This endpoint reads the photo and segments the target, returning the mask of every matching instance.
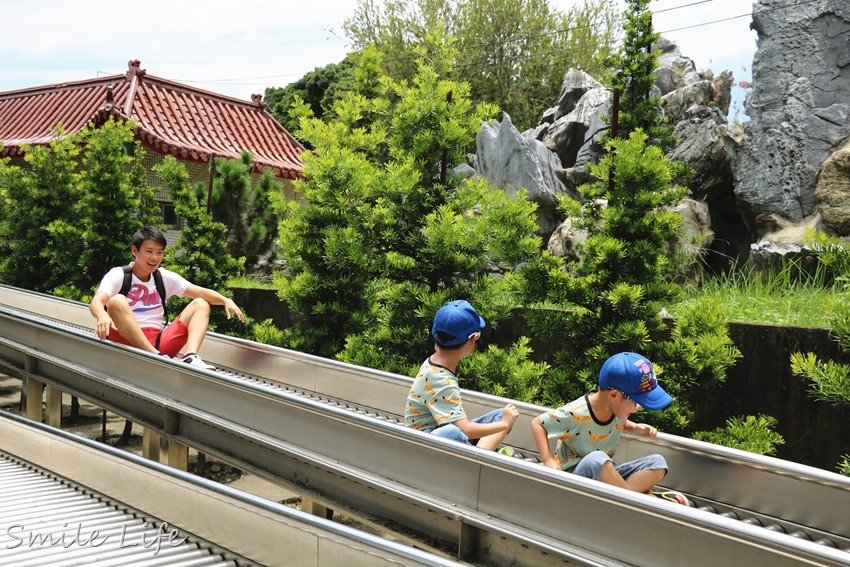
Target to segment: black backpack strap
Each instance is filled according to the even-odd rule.
[[[132,267],[128,265],[122,268],[124,275],[123,282],[121,287],[119,291],[119,294],[126,296],[130,290],[132,278]]]
[[[160,270],[157,268],[153,273],[154,282],[158,293],[161,299],[163,308],[163,314],[164,320],[167,325],[168,319],[166,304],[167,299],[164,284]]]

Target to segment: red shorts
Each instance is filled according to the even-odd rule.
[[[174,357],[187,342],[188,332],[187,326],[178,318],[169,324],[161,331],[156,328],[142,328],[142,331],[149,341],[151,345],[157,346],[157,337],[159,336],[158,350],[162,353]],[[111,329],[107,339],[121,344],[130,345],[128,341],[114,329]]]

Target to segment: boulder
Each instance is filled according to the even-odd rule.
[[[658,66],[655,70],[655,84],[659,89],[659,97],[686,86],[685,77],[697,71],[692,60],[682,55],[677,44],[665,38],[661,39],[653,45],[653,49],[659,51],[658,60]]]
[[[538,217],[539,233],[548,236],[557,227],[555,194],[566,193],[581,201],[580,195],[574,191],[570,192],[561,180],[561,166],[557,156],[547,149],[545,145],[539,141],[523,137],[513,124],[508,114],[504,112],[502,122],[492,120],[484,123],[476,138],[476,152],[473,165],[478,174],[487,179],[491,184],[504,190],[514,196],[520,188],[528,189],[528,199],[538,204]]]
[[[583,71],[569,67],[563,80],[554,118],[556,120],[572,112],[575,108],[581,98],[590,90],[604,87],[590,75]]]
[[[681,222],[678,247],[692,257],[701,257],[714,240],[714,233],[711,228],[711,222],[708,205],[705,201],[700,201],[689,198],[685,198],[676,205],[668,209],[679,215]]]
[[[822,0],[793,4],[777,0],[762,0],[754,3],[752,28],[758,33],[758,49],[753,60],[753,89],[746,109],[750,117],[734,168],[736,183],[735,192],[745,220],[751,228],[759,214],[776,214],[793,222],[799,222],[815,213],[815,184],[821,165],[839,143],[850,136],[850,109],[847,98],[850,87],[850,50],[846,41],[850,33],[850,3]]]
[[[598,148],[598,139],[610,128],[603,116],[609,116],[612,98],[611,92],[603,87],[597,87],[586,92],[579,100],[570,113],[560,118],[553,123],[542,140],[545,145],[559,157],[563,167],[572,167],[576,165],[579,153],[583,151],[584,164],[592,158],[594,143]]]
[[[850,139],[848,139],[828,158],[824,162],[819,173],[814,194],[817,212],[822,218],[825,225],[838,236],[850,236]]]
[[[713,79],[701,79],[687,84],[661,97],[660,104],[662,111],[672,119],[674,123],[684,119],[687,111],[695,107],[709,107],[719,109],[724,122],[731,99],[732,75],[730,71],[725,71]],[[701,73],[701,77],[706,75]]]
[[[569,218],[560,224],[551,235],[548,242],[547,249],[552,255],[564,259],[565,263],[579,261],[579,250],[587,239],[588,235],[588,231],[583,228],[579,228],[579,223],[578,219]]]
[[[525,131],[521,135],[527,139],[532,139],[542,141],[545,137],[548,132],[550,127],[550,123],[540,123],[535,127]]]

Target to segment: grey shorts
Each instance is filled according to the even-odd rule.
[[[664,457],[658,454],[652,454],[644,457],[617,465],[615,463],[615,468],[620,475],[625,479],[640,470],[656,470],[661,469],[668,470],[668,466]],[[598,480],[600,475],[602,466],[607,462],[613,460],[604,451],[593,451],[581,459],[579,463],[571,472],[574,474],[591,479]]]
[[[478,439],[471,440],[456,426],[452,424],[447,424],[431,431],[432,434],[463,443],[470,443],[474,445],[478,443]],[[497,409],[489,412],[477,418],[470,420],[471,422],[486,424],[501,421],[503,414],[503,409]]]

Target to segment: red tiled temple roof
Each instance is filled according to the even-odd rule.
[[[89,122],[102,123],[110,116],[135,121],[135,135],[145,146],[160,154],[170,154],[183,160],[206,163],[213,157],[236,158],[246,149],[252,153],[256,169],[272,167],[280,178],[294,179],[299,177],[303,168],[300,155],[304,147],[266,111],[259,95],[252,95],[252,103],[198,89],[147,74],[136,61],[131,61],[126,75],[115,75],[88,80],[0,92],[0,138],[5,155],[20,155],[22,144],[36,145],[49,143],[55,136],[57,125],[61,125],[66,134],[77,133]]]

